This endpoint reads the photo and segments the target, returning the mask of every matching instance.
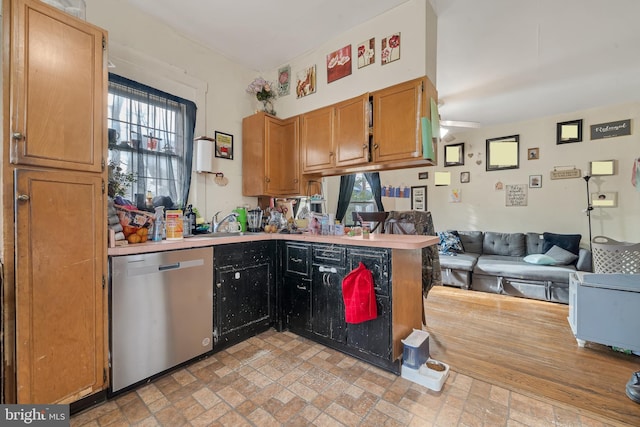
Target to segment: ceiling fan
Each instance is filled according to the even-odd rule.
[[[480,122],[464,121],[444,120],[440,120],[440,124],[441,128],[440,132],[442,140],[446,143],[452,142],[457,138],[449,132],[449,128],[480,128],[481,126]]]

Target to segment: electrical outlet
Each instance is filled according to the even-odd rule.
[[[419,172],[418,175],[418,179],[422,180],[424,179],[428,179],[428,172]]]

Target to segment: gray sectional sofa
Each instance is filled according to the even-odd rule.
[[[576,235],[561,235],[549,233],[509,233],[470,231],[450,231],[458,236],[464,250],[454,255],[440,254],[440,261],[443,284],[469,289],[563,303],[568,304],[569,274],[577,270],[591,271],[591,255],[590,250],[578,247],[580,237]],[[535,254],[543,254],[556,243],[573,251],[577,259],[565,265],[542,265],[525,262],[523,258]],[[573,236],[573,243],[568,245],[563,241],[563,236]],[[542,257],[537,255],[532,258]]]

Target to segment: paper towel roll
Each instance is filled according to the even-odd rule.
[[[213,172],[212,163],[213,156],[214,150],[214,140],[206,139],[197,139],[196,166],[196,172]]]

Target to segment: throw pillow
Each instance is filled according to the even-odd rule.
[[[463,253],[464,251],[460,239],[458,235],[449,231],[437,232],[439,239],[439,251],[444,254],[457,253]]]
[[[572,263],[578,259],[578,255],[576,255],[556,245],[554,245],[551,249],[546,252],[545,255],[550,257],[555,260],[555,265],[567,265]]]
[[[556,262],[553,258],[547,255],[543,254],[532,254],[523,258],[524,261],[531,264],[544,265],[554,265]]]
[[[581,234],[558,234],[545,232],[543,235],[544,242],[542,251],[545,253],[549,250],[555,245],[572,253],[579,256],[579,246],[581,238]]]

